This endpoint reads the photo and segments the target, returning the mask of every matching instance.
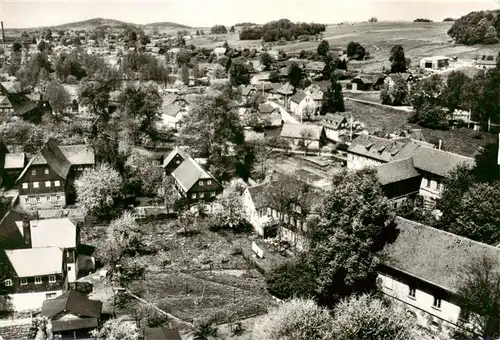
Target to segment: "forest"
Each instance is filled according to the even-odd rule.
[[[278,41],[282,39],[289,41],[297,39],[299,36],[310,35],[315,35],[325,31],[327,25],[314,23],[294,23],[287,19],[281,19],[281,20],[269,22],[261,27],[245,27],[240,34],[240,40],[257,40],[261,39],[266,42]]]
[[[500,32],[500,10],[496,10],[492,11],[486,11],[472,12],[455,21],[453,25],[448,32],[448,35],[455,39],[456,42],[467,45],[482,44],[494,44],[499,42],[498,36]]]

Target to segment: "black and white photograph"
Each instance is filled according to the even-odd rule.
[[[500,340],[500,0],[0,0],[0,340]]]

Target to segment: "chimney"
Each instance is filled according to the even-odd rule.
[[[26,246],[27,245],[30,249],[32,246],[31,237],[30,220],[28,217],[24,217],[22,222],[23,234]]]
[[[440,139],[438,143],[438,149],[441,150],[442,146],[442,140]]]

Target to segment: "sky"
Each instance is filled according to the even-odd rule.
[[[0,8],[0,16],[3,20],[5,28],[24,28],[55,25],[99,17],[119,20],[139,24],[166,21],[174,22],[195,27],[209,27],[216,24],[232,25],[239,22],[248,22],[262,23],[283,18],[295,21],[330,23],[350,21],[365,21],[374,16],[381,20],[393,21],[404,20],[412,21],[419,16],[441,22],[445,17],[459,17],[472,11],[494,9],[500,9],[500,0],[346,0],[48,0],[0,0],[4,2]]]

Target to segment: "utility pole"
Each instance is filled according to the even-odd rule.
[[[350,127],[350,141],[352,141],[352,132],[353,118],[351,114],[350,121],[350,125],[349,123]]]

